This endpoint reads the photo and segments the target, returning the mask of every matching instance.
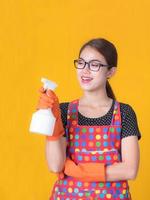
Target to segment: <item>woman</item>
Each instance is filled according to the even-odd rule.
[[[136,178],[139,165],[139,148],[138,141],[141,137],[137,122],[136,115],[132,107],[128,104],[117,101],[108,81],[115,74],[117,65],[117,52],[115,46],[107,40],[102,38],[97,38],[89,41],[82,46],[78,58],[73,62],[76,68],[78,80],[83,92],[83,96],[69,103],[67,102],[59,104],[58,99],[54,92],[49,90],[45,93],[42,87],[40,90],[40,99],[37,108],[52,108],[54,114],[56,118],[55,128],[52,136],[46,136],[46,156],[48,164],[50,170],[58,174],[58,179],[54,185],[50,200],[85,200],[108,199],[117,200],[122,199],[127,200],[131,199],[128,181]]]

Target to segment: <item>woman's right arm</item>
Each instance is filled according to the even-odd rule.
[[[57,97],[54,92],[50,91],[51,90],[44,91],[43,87],[41,87],[39,91],[40,92],[40,96],[39,101],[37,107],[37,109],[44,109],[51,108],[52,111],[56,119],[56,120],[53,133],[52,136],[46,136],[46,150],[45,148],[46,158],[49,170],[55,173],[61,172],[63,170],[65,161],[66,159],[66,148],[67,146],[66,137],[63,137],[65,130],[61,117],[61,111],[59,101]]]
[[[66,158],[66,145],[67,147],[66,138],[62,136],[57,140],[53,141],[46,140],[46,158],[49,170],[55,173],[61,172],[63,170]]]

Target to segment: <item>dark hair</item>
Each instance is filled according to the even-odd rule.
[[[93,48],[97,50],[99,53],[103,55],[106,61],[109,66],[108,69],[112,68],[113,67],[117,67],[117,60],[118,56],[117,51],[114,45],[109,41],[103,38],[95,38],[97,39],[93,39],[87,42],[82,46],[80,50],[79,55],[79,57],[81,53],[84,48],[88,46]],[[107,79],[106,86],[106,90],[108,97],[113,98],[111,99],[116,99],[116,98],[108,80]]]

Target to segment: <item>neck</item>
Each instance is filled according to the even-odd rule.
[[[83,95],[80,99],[80,103],[83,104],[85,104],[97,106],[106,106],[112,102],[112,99],[108,97],[105,89],[101,90],[95,91],[85,91]]]

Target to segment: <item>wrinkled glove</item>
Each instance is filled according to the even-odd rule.
[[[46,136],[46,139],[50,141],[57,140],[64,134],[64,129],[63,124],[61,118],[61,110],[60,110],[58,97],[56,95],[53,91],[49,89],[50,90],[45,91],[43,87],[42,86],[39,90],[40,94],[40,96],[37,106],[37,110],[40,109],[46,109],[51,108],[52,111],[56,119],[56,120],[53,133],[51,136]]]
[[[71,160],[72,159],[67,158],[65,163],[65,167],[64,172],[66,175],[71,176],[80,180],[83,181],[91,182],[96,181],[106,181],[105,168],[105,164],[103,163],[91,163],[93,162],[85,163],[81,163],[77,164]]]

